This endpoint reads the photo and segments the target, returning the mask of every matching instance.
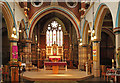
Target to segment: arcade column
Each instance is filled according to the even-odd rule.
[[[100,41],[93,41],[93,73],[94,77],[100,77]]]
[[[18,50],[17,41],[19,40],[12,38],[14,39],[10,39],[10,60],[9,64],[10,74],[10,81],[16,81],[16,83],[20,81],[20,78],[19,80],[20,76],[19,71],[20,70],[21,62],[18,61]]]
[[[87,44],[83,45],[79,45],[79,51],[78,49],[79,55],[79,64],[78,69],[81,70],[85,70],[86,69],[85,64],[88,60],[87,45]]]
[[[32,64],[31,61],[32,63],[31,58],[31,40],[25,40],[26,43],[25,44],[24,52],[25,56],[25,61],[27,67],[28,64],[28,66]]]
[[[116,42],[116,68],[118,68],[119,67],[120,69],[120,27],[117,27],[113,29],[115,34]]]

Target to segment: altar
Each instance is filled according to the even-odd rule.
[[[44,69],[45,71],[48,67],[52,67],[50,68],[52,69],[54,74],[57,74],[59,70],[64,68],[67,72],[67,63],[65,62],[44,62]],[[47,67],[47,68],[46,69],[46,67]]]
[[[66,70],[67,72],[67,62],[61,62],[61,56],[49,56],[49,61],[48,62],[44,62],[44,70],[53,70],[53,73],[58,73],[58,70]]]
[[[44,70],[53,70],[53,73],[56,74],[58,73],[58,70],[66,70],[67,72],[67,62],[63,61],[63,47],[56,45],[58,44],[54,44],[50,47],[51,46],[48,47],[47,45],[46,50],[46,57],[47,61],[44,62]]]

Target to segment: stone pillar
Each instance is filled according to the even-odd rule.
[[[81,68],[81,62],[80,64],[81,60],[80,61],[81,58],[80,53],[81,47],[82,46],[78,45],[78,70],[82,69]]]
[[[14,81],[19,82],[19,76],[20,78],[19,71],[19,66],[21,66],[21,62],[18,61],[18,48],[17,43],[18,39],[11,38],[10,41],[10,63],[9,61],[10,70],[9,71],[11,72],[10,77],[11,75],[10,81]]]
[[[81,70],[85,70],[86,69],[85,65],[88,59],[87,46],[88,45],[79,45],[78,49],[79,47],[78,53],[79,51],[78,55],[79,53],[79,67],[77,67]]]
[[[31,40],[26,40],[24,52],[25,54],[25,59],[26,57],[25,62],[26,63],[28,64],[31,63]]]
[[[120,53],[119,51],[120,47],[120,27],[117,27],[113,29],[114,33],[115,33],[116,43],[116,57],[115,55],[116,61],[116,68],[120,67],[120,61],[118,57],[120,56],[120,55],[117,54]],[[119,64],[118,65],[118,63],[119,63]]]
[[[96,77],[100,77],[100,41],[93,41],[93,75]]]

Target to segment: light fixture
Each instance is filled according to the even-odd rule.
[[[14,33],[16,30],[14,26],[13,29]]]
[[[91,30],[88,30],[88,33],[91,33]]]
[[[94,40],[94,37],[91,37],[91,40]]]
[[[14,34],[12,33],[11,37],[14,38]]]
[[[19,30],[19,32],[22,32],[22,30]]]
[[[14,38],[17,38],[16,34],[15,36],[14,34]]]
[[[81,46],[82,44],[82,39],[81,37],[79,45]]]
[[[80,39],[80,42],[82,42],[82,39]]]
[[[92,32],[93,33],[95,33],[94,28]]]
[[[83,43],[78,44],[81,46],[82,44]]]
[[[96,35],[95,37],[94,35],[94,40],[97,39]]]

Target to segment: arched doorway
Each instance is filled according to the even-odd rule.
[[[3,15],[2,20],[2,65],[7,65],[10,60],[10,44],[8,36],[7,26]]]
[[[115,51],[114,53],[115,49],[115,36],[113,32],[113,26],[112,17],[110,12],[109,9],[106,13],[104,18],[103,21],[101,33],[101,37],[100,48],[100,65],[106,65],[106,66],[111,68],[112,66],[112,59],[114,59],[114,55]]]
[[[76,31],[72,23],[64,16],[58,13],[54,12],[50,13],[42,17],[36,24],[33,31],[32,38],[33,41],[31,47],[32,47],[31,51],[32,49],[33,56],[32,54],[33,59],[32,61],[34,65],[38,66],[38,62],[39,64],[40,69],[41,68],[43,67],[43,61],[49,57],[46,56],[50,55],[48,53],[48,51],[50,51],[50,48],[53,43],[54,45],[54,36],[50,36],[48,37],[52,38],[50,41],[50,43],[47,39],[49,38],[46,38],[47,31],[53,35],[54,31],[55,28],[56,32],[55,30],[56,34],[55,44],[59,45],[58,46],[58,50],[59,52],[62,47],[61,54],[62,52],[62,59],[63,61],[66,60],[68,64],[68,68],[77,68],[78,60],[78,44]],[[51,23],[55,23],[53,22],[57,23],[57,28],[52,27]],[[58,38],[58,32],[56,31],[60,31],[59,36]],[[49,46],[49,50],[47,51],[47,50]],[[61,32],[62,31],[63,34],[61,34]],[[73,64],[69,63],[72,62]],[[48,41],[49,43],[47,43]],[[39,62],[38,61],[39,58]],[[64,37],[61,37],[62,36]]]
[[[102,37],[101,36],[103,28],[104,28],[110,31],[111,32],[113,32],[113,23],[115,23],[111,20],[114,20],[112,18],[112,14],[108,7],[106,6],[108,5],[101,3],[103,4],[100,4],[97,10],[95,17],[94,27],[95,29],[95,37],[94,35],[95,38],[93,40],[93,55],[94,53],[93,57],[93,61],[94,73],[95,71],[94,75],[97,77],[101,76],[100,75],[100,70],[101,64],[100,62],[103,62],[100,57],[101,56],[101,52],[102,53],[107,51],[103,51],[103,52],[100,50],[101,44],[101,40],[104,40],[100,38]],[[113,39],[111,39],[114,43],[114,38],[110,37],[111,38]],[[114,55],[109,55],[107,56],[112,57]],[[103,57],[107,55],[105,55],[103,56],[102,54],[102,58]],[[114,51],[112,51],[113,53],[111,54],[114,54]],[[106,46],[107,46],[107,44],[103,45]],[[108,37],[111,36],[110,34]],[[112,62],[112,61],[110,58],[111,62]],[[97,73],[98,71],[99,73],[99,74]],[[108,41],[107,39],[106,42]],[[105,35],[104,33],[103,35]]]

